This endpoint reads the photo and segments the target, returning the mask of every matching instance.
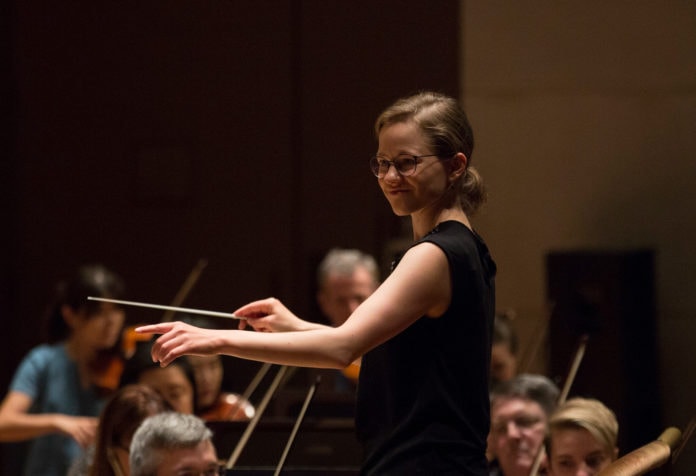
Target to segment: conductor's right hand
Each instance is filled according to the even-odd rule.
[[[319,324],[310,322],[303,320],[294,314],[276,298],[268,298],[247,304],[236,310],[234,314],[245,317],[245,320],[240,320],[239,329],[243,329],[250,325],[254,330],[262,332],[277,332],[300,331],[308,330],[325,327]]]

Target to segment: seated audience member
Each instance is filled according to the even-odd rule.
[[[146,385],[133,384],[123,387],[108,401],[100,415],[96,438],[96,446],[92,447],[70,469],[67,476],[129,476],[128,459],[128,453],[131,440],[136,429],[146,417],[171,409],[158,392]]]
[[[617,441],[618,433],[618,423],[613,412],[598,400],[581,398],[572,398],[558,408],[551,417],[549,425],[549,437],[547,441],[548,467],[550,476],[594,476],[616,459],[618,455]]]
[[[136,431],[131,442],[129,459],[131,476],[186,475],[197,475],[214,476],[219,474],[219,467],[215,448],[212,441],[212,433],[203,420],[193,415],[189,415],[173,412],[166,412],[147,418]]]
[[[238,394],[222,390],[224,371],[222,357],[218,354],[206,356],[186,356],[193,371],[196,387],[196,403],[195,414],[207,421],[229,421],[250,420],[254,415],[255,409],[251,403]],[[206,328],[215,328],[214,323],[205,318],[187,316],[183,321],[196,326]]]
[[[491,393],[491,427],[488,439],[488,453],[492,460],[490,467],[490,476],[528,476],[537,455],[542,447],[547,431],[548,420],[554,409],[559,395],[558,387],[543,375],[521,374],[514,378],[495,387]]]
[[[33,348],[20,364],[0,408],[0,442],[31,440],[24,470],[24,475],[53,476],[64,476],[70,466],[94,440],[98,416],[112,390],[103,384],[104,371],[119,354],[119,341],[125,317],[124,310],[112,304],[86,300],[88,296],[121,299],[124,288],[123,279],[102,265],[86,265],[79,268],[73,280],[59,283],[55,296],[46,316],[46,343]]]
[[[187,359],[178,359],[170,365],[163,368],[152,361],[151,355],[152,341],[137,342],[134,354],[125,363],[120,382],[121,387],[130,384],[143,384],[149,386],[161,394],[164,399],[174,411],[189,414],[194,413],[196,392],[195,379],[190,363]]]
[[[500,312],[495,315],[494,322],[491,357],[490,383],[492,387],[500,383],[512,379],[517,373],[517,362],[518,342],[517,335],[512,325],[512,314],[509,312]]]

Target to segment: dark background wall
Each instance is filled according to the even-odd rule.
[[[273,295],[282,298],[302,314],[311,310],[313,265],[330,246],[354,246],[379,255],[383,244],[400,230],[366,165],[375,147],[371,126],[378,112],[395,98],[425,87],[457,94],[458,4],[452,1],[426,5],[416,1],[360,2],[288,1],[149,2],[74,2],[66,5],[18,2],[12,6],[10,43],[3,50],[12,68],[2,93],[13,105],[4,119],[11,133],[5,140],[7,199],[3,201],[6,246],[3,269],[3,389],[20,357],[39,340],[36,324],[55,283],[85,261],[102,261],[125,276],[132,300],[169,303],[199,257],[209,263],[185,305],[230,310],[250,300]],[[130,321],[158,320],[158,313],[129,310]]]
[[[2,80],[3,213],[2,315],[0,387],[5,390],[20,358],[40,341],[39,320],[57,281],[70,275],[81,263],[99,261],[125,276],[130,300],[169,303],[197,261],[203,257],[209,262],[184,305],[230,311],[247,301],[272,295],[283,299],[300,314],[313,317],[313,269],[323,253],[332,246],[358,247],[381,257],[382,247],[401,230],[366,165],[375,148],[372,125],[377,113],[396,98],[423,88],[458,94],[458,3],[450,0],[428,4],[416,1],[346,2],[262,0],[253,2],[225,1],[70,2],[4,2],[2,56],[9,72]],[[157,321],[162,313],[129,308],[128,322]]]

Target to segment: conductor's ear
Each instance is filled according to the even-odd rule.
[[[450,180],[454,181],[464,174],[466,170],[468,159],[463,153],[459,152],[453,156],[449,162],[450,171]]]

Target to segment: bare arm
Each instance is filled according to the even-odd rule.
[[[434,244],[424,243],[410,249],[391,276],[364,302],[356,310],[344,324],[336,328],[320,326],[305,330],[274,333],[263,333],[232,330],[225,331],[202,329],[181,323],[164,323],[141,327],[137,332],[162,334],[154,344],[152,354],[154,360],[166,365],[179,356],[187,354],[203,355],[221,353],[242,358],[296,366],[339,368],[345,367],[366,352],[397,334],[424,315],[437,317],[448,307],[451,294],[448,264],[443,252]],[[276,298],[253,302],[234,312],[243,316],[263,316],[270,321],[285,321],[289,312]]]
[[[10,391],[3,401],[0,407],[0,441],[5,442],[26,440],[52,433],[61,433],[69,436],[76,440],[84,448],[93,442],[97,424],[97,419],[93,417],[78,417],[61,414],[29,414],[28,412],[33,400],[26,394],[15,391]]]

